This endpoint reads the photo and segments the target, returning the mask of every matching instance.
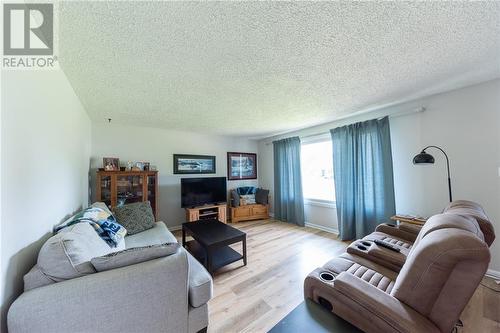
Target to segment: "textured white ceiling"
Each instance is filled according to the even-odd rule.
[[[113,122],[190,130],[219,134],[257,137],[313,125],[365,108],[401,101],[490,79],[500,76],[500,2],[175,2],[68,2],[60,3],[60,62],[74,89],[94,121],[103,122],[105,118],[113,118]]]

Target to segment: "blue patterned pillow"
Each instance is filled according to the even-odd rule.
[[[256,188],[253,186],[244,186],[246,187],[241,187],[237,188],[237,191],[240,196],[243,195],[248,195],[255,194],[256,192]]]

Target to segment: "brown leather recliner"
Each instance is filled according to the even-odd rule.
[[[384,223],[377,226],[376,231],[360,240],[353,243],[347,250],[347,252],[365,257],[398,272],[400,271],[422,227],[413,224],[403,223],[397,225]],[[483,234],[485,243],[490,247],[495,237],[492,225],[481,206],[474,202],[463,200],[458,200],[451,203],[443,210],[443,214],[451,214],[467,216],[474,218],[477,222]],[[399,249],[400,253],[396,254],[372,243],[376,239],[388,243]],[[435,225],[433,229],[426,229],[427,233],[440,228],[447,228],[444,223],[439,225]],[[358,246],[367,247],[367,250],[361,251]]]
[[[449,206],[443,213],[431,217],[420,231],[406,257],[402,258],[402,266],[400,270],[387,268],[392,265],[390,260],[384,261],[378,256],[362,256],[351,251],[333,259],[323,266],[310,273],[304,284],[305,296],[329,309],[366,332],[450,332],[487,270],[490,258],[488,246],[494,239],[494,230],[479,205],[468,202],[460,201]],[[355,246],[365,239],[354,242],[351,246]]]

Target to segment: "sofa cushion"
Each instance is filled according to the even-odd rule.
[[[205,268],[194,258],[191,254],[187,253],[189,269],[188,278],[189,298],[189,302],[192,307],[199,307],[207,303],[211,299],[213,290],[212,278]]]
[[[74,278],[93,273],[96,271],[90,262],[91,258],[104,255],[124,247],[123,243],[116,248],[111,248],[96,232],[90,224],[82,222],[70,226],[63,229],[57,234],[48,239],[42,247],[39,253],[37,263],[41,271],[48,277],[54,281],[60,281]]]
[[[117,222],[123,226],[127,229],[127,234],[132,235],[154,227],[155,219],[151,206],[150,201],[140,202],[123,205],[124,206],[115,207],[113,212],[116,218]]]
[[[98,272],[119,268],[155,259],[168,256],[175,253],[179,250],[179,243],[164,243],[166,244],[152,245],[126,249],[122,251],[112,253],[91,259],[91,263]]]
[[[27,291],[36,288],[55,283],[54,281],[44,274],[38,266],[39,265],[35,265],[28,273],[24,275],[23,279],[24,283],[24,291]]]
[[[175,236],[171,233],[163,222],[160,221],[155,223],[154,227],[150,229],[144,231],[130,236],[125,237],[125,248],[141,247],[151,245],[155,245],[167,243],[173,243],[177,242]]]
[[[255,199],[256,203],[259,204],[267,205],[268,203],[269,190],[259,188],[256,190]]]

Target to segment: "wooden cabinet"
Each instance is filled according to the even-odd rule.
[[[269,205],[257,204],[252,204],[250,205],[245,205],[237,207],[231,207],[231,222],[235,223],[241,221],[261,219],[269,219]]]
[[[224,203],[223,205],[209,205],[191,208],[186,208],[186,222],[192,222],[200,220],[209,219],[216,219],[221,222],[226,223],[226,215],[227,207]]]
[[[106,203],[106,205],[112,208],[125,204],[144,201],[150,201],[152,209],[156,219],[158,219],[158,171],[103,171],[99,170],[97,173],[96,196],[96,200]]]

